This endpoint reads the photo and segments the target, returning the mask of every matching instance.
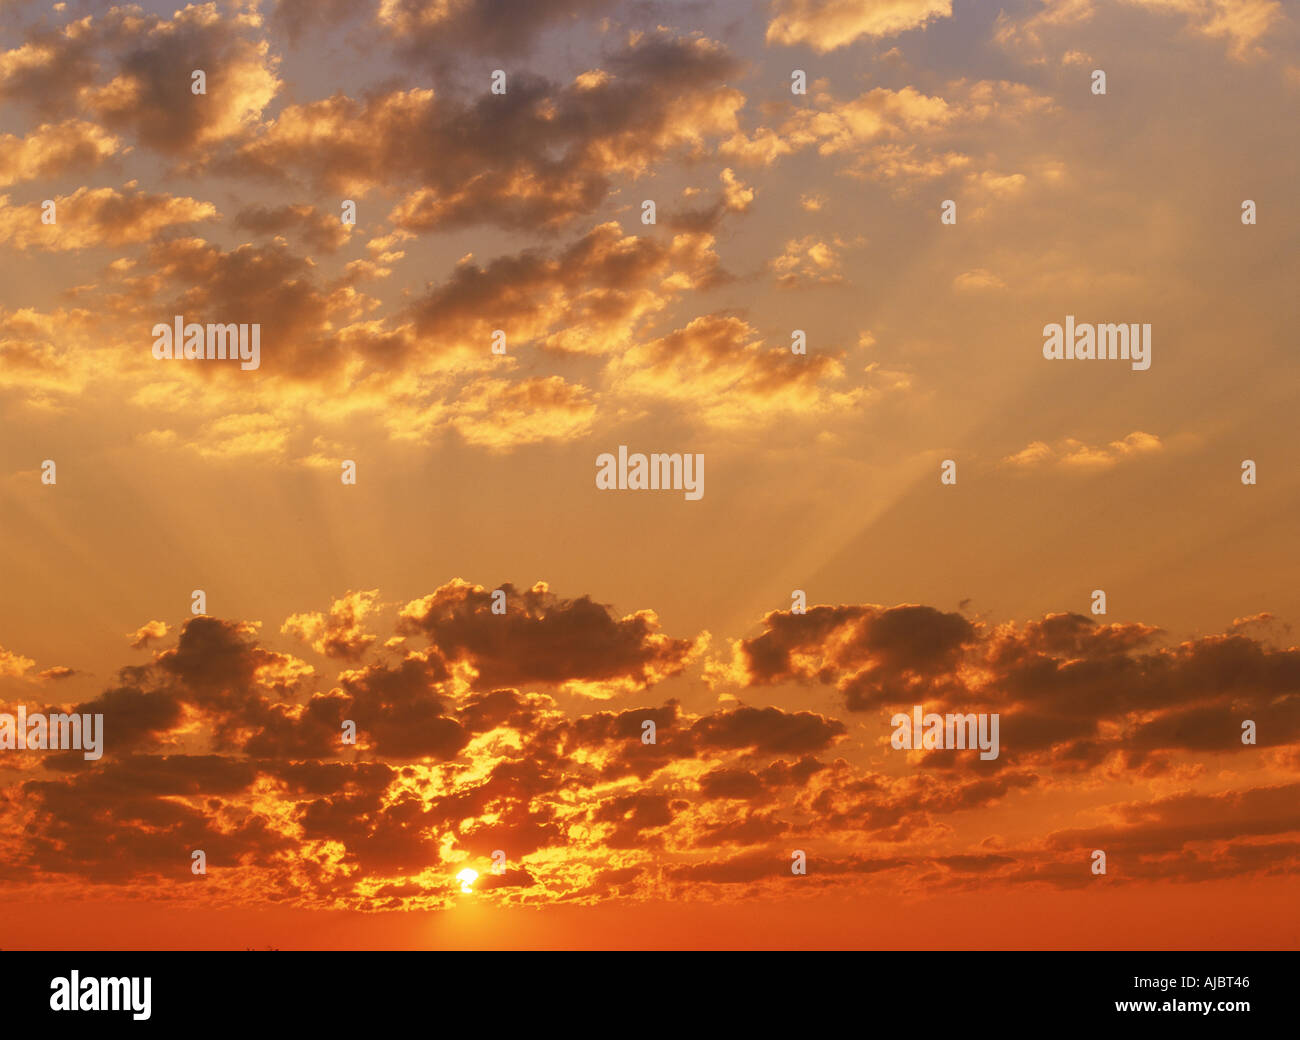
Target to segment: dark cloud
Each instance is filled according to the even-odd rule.
[[[29,781],[22,788],[30,816],[23,864],[32,871],[77,875],[97,883],[132,884],[154,876],[180,883],[191,879],[191,851],[202,849],[212,870],[237,866],[246,860],[262,863],[293,844],[258,815],[224,821],[182,799],[217,801],[246,791],[257,775],[252,765],[222,756],[132,755],[102,763],[98,768],[59,782]]]
[[[240,211],[235,217],[234,226],[247,229],[259,235],[295,234],[308,248],[324,253],[333,253],[347,242],[354,226],[343,222],[339,213],[326,213],[308,204],[286,205],[276,206],[250,206]]]
[[[0,99],[34,100],[39,111],[60,115],[91,114],[109,128],[166,154],[197,160],[218,144],[243,133],[260,119],[262,111],[278,91],[277,62],[266,41],[255,34],[257,19],[223,17],[213,5],[191,5],[167,18],[132,7],[114,7],[56,29],[32,27],[21,50],[0,55]],[[193,94],[191,73],[201,69],[206,75],[206,94]]]
[[[346,710],[360,730],[371,738],[378,753],[393,758],[451,758],[458,754],[470,740],[470,733],[450,713],[447,702],[437,690],[449,674],[440,659],[410,656],[395,667],[375,665],[350,673],[343,681],[343,689],[352,699]]]
[[[824,750],[847,731],[843,723],[811,712],[786,713],[776,708],[762,708],[741,707],[731,711],[724,711],[700,718],[691,729],[700,748],[751,748],[758,752],[796,754]]]
[[[726,83],[741,67],[719,43],[661,32],[645,35],[572,84],[556,84],[524,72],[511,72],[506,94],[491,94],[486,76],[476,100],[462,101],[426,89],[396,90],[359,99],[341,95],[286,108],[240,148],[234,169],[279,178],[294,170],[329,189],[352,197],[377,187],[408,186],[412,189],[389,217],[399,227],[416,232],[489,222],[506,228],[551,229],[594,209],[607,196],[614,176],[638,176],[669,155],[702,153],[704,139],[733,133],[744,96]]]
[[[401,635],[427,635],[425,650],[367,636],[333,688],[320,690],[306,665],[264,646],[257,625],[203,616],[188,618],[150,663],[121,669],[114,686],[76,708],[106,715],[104,759],[89,763],[73,752],[44,756],[45,773],[22,772],[0,795],[0,814],[13,838],[0,845],[0,876],[19,881],[69,876],[126,886],[146,878],[161,893],[191,885],[189,853],[206,851],[213,884],[256,884],[261,898],[362,909],[438,906],[456,893],[451,875],[466,862],[480,872],[475,890],[506,902],[581,901],[717,885],[748,895],[788,882],[791,850],[809,852],[808,885],[849,885],[864,875],[892,874],[888,884],[974,890],[993,884],[1080,887],[1089,882],[1088,854],[1106,849],[1115,882],[1279,874],[1295,868],[1300,824],[1296,783],[1177,794],[1101,807],[1103,824],[1064,828],[1014,847],[993,833],[978,845],[951,844],[968,819],[1051,787],[1188,774],[1189,755],[1238,751],[1241,716],[1248,711],[1273,755],[1287,756],[1297,739],[1290,687],[1295,656],[1237,632],[1162,647],[1144,625],[1097,625],[1074,614],[990,629],[926,607],[816,606],[804,618],[769,614],[764,634],[740,645],[739,663],[765,685],[784,680],[842,684],[870,671],[880,685],[948,691],[955,700],[992,703],[1002,711],[1003,755],[991,763],[934,749],[880,769],[816,756],[855,747],[845,722],[816,712],[730,704],[692,713],[676,698],[657,705],[565,710],[547,689],[570,683],[619,695],[681,671],[692,643],[661,636],[647,612],[622,618],[590,599],[504,585],[508,611],[494,616],[490,590],[456,580],[407,605],[395,624]],[[1075,689],[1082,668],[1091,682],[1124,678],[1107,717],[1060,694]],[[862,841],[899,850],[894,857],[851,851]],[[344,720],[356,723],[357,745],[342,742]],[[505,875],[490,872],[498,851],[508,857]],[[721,860],[707,850],[741,850]]]
[[[505,592],[506,614],[492,614],[492,590],[457,581],[404,608],[398,628],[399,632],[425,635],[434,649],[448,662],[464,661],[476,670],[475,689],[534,684],[557,685],[572,682],[600,684],[613,682],[645,687],[682,670],[692,647],[691,642],[661,635],[655,615],[644,611],[620,618],[588,597],[566,600],[553,595],[543,583],[522,591],[507,583],[500,588]]]
[[[411,57],[426,57],[430,51],[447,53],[460,51],[505,56],[517,55],[531,48],[543,31],[554,26],[597,14],[613,6],[614,0],[456,0],[450,4],[442,0],[394,0],[381,6],[377,19],[380,26],[397,40],[401,48]]]
[[[1161,768],[1158,752],[1183,750],[1236,752],[1259,745],[1287,745],[1300,737],[1300,716],[1293,704],[1300,681],[1300,650],[1275,647],[1234,627],[1229,633],[1202,637],[1173,646],[1158,645],[1159,628],[1139,623],[1100,624],[1079,614],[1047,614],[1042,620],[986,628],[957,615],[922,606],[812,606],[804,616],[778,610],[764,617],[764,633],[736,644],[736,673],[749,688],[785,682],[835,684],[849,711],[903,709],[922,703],[928,711],[980,708],[999,712],[1002,754],[991,770],[1039,753],[1066,771],[1097,767],[1112,754],[1122,752],[1131,768]],[[1242,723],[1249,718],[1257,723],[1257,745],[1241,744]],[[952,760],[929,754],[936,768],[953,766]]]

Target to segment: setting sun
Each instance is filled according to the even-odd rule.
[[[461,891],[468,894],[472,892],[472,886],[479,873],[471,868],[466,868],[458,873],[457,878],[461,883]]]

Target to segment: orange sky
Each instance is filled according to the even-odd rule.
[[[0,890],[11,946],[456,946],[1283,947],[1296,945],[1300,838],[1300,589],[1295,580],[1296,184],[1300,55],[1295,14],[1272,0],[750,1],[718,4],[240,1],[126,8],[0,0],[0,713],[58,707],[105,715],[105,755],[0,749]],[[894,749],[890,717],[914,707],[1000,715],[1001,755]],[[260,366],[153,357],[153,326],[186,321],[260,324]],[[705,492],[599,490],[596,458],[619,450],[702,454]],[[1077,321],[1152,325],[1152,362],[1045,360],[1044,325]],[[469,896],[454,878],[467,865],[481,874]]]
[[[482,949],[486,944],[518,949],[986,949],[993,946],[1023,949],[1294,949],[1299,939],[1295,919],[1282,912],[1294,892],[1293,881],[1274,879],[1247,886],[1232,882],[1166,886],[1157,899],[1139,888],[1111,888],[1070,900],[1045,889],[1025,890],[1013,900],[937,894],[928,898],[900,903],[853,896],[764,901],[760,912],[738,913],[735,904],[692,903],[690,915],[661,902],[616,903],[589,907],[496,908],[473,896],[450,913],[398,911],[379,914],[275,908],[180,909],[153,903],[104,903],[89,915],[85,903],[42,905],[5,903],[6,915],[24,948],[192,949],[198,934],[213,949]],[[1243,929],[1244,918],[1254,918],[1250,929]],[[1259,914],[1261,903],[1274,911]]]

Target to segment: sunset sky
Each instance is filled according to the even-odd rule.
[[[1300,582],[1297,382],[1300,378],[1300,18],[1292,4],[1258,0],[235,0],[189,6],[0,0],[0,710],[102,712],[105,754],[0,749],[0,947],[453,947],[1294,948],[1300,944]],[[890,717],[913,709],[1000,714],[1001,755],[894,749]],[[703,455],[705,493],[597,489],[597,456],[620,449]],[[154,325],[188,321],[260,324],[261,364],[154,358]],[[1078,321],[1151,325],[1152,362],[1044,359],[1044,325]]]

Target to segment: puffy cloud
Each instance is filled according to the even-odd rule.
[[[1050,850],[1106,849],[1109,869],[1129,879],[1156,878],[1203,880],[1234,875],[1246,870],[1280,871],[1292,868],[1300,855],[1300,842],[1263,842],[1259,840],[1300,830],[1300,813],[1296,809],[1300,785],[1292,783],[1216,793],[1184,792],[1149,801],[1124,803],[1110,808],[1116,822],[1098,827],[1060,829],[1048,835],[1044,844]]]
[[[635,346],[609,365],[607,373],[613,393],[621,400],[671,401],[683,406],[699,420],[719,428],[736,429],[762,422],[779,422],[791,417],[817,419],[851,412],[861,407],[870,394],[866,387],[838,387],[845,379],[844,363],[834,352],[823,349],[810,350],[807,355],[794,355],[788,345],[765,348],[755,329],[742,319],[728,315],[706,315],[665,336]]]
[[[361,316],[368,309],[365,302],[349,285],[323,285],[311,260],[292,251],[282,240],[263,245],[245,244],[229,251],[199,238],[180,238],[153,242],[138,269],[127,272],[104,287],[111,306],[121,306],[127,314],[182,314],[191,322],[259,323],[262,348],[260,372],[302,380],[338,378],[346,360],[326,341],[334,324]],[[196,379],[209,383],[231,375],[219,366],[158,368],[156,362],[152,371],[157,378]]]
[[[768,43],[785,45],[806,44],[819,54],[850,44],[861,37],[884,38],[924,26],[933,19],[951,17],[952,11],[951,0],[822,0],[775,0],[772,19],[768,24],[766,38]]]
[[[692,654],[693,643],[661,634],[655,613],[645,610],[619,618],[586,597],[573,600],[558,599],[543,582],[521,591],[508,583],[500,586],[505,595],[506,614],[492,614],[492,590],[457,580],[428,596],[407,604],[400,613],[399,633],[421,633],[448,662],[461,662],[472,668],[474,689],[537,684],[566,687],[593,696],[608,697],[618,690],[645,688],[681,671]]]
[[[636,178],[667,156],[701,154],[708,139],[735,134],[744,96],[725,82],[740,67],[721,45],[703,38],[678,37],[665,32],[642,36],[608,59],[603,76],[587,76],[565,86],[517,73],[502,96],[486,93],[470,104],[421,88],[391,91],[359,101],[341,93],[316,102],[287,106],[239,151],[240,168],[278,177],[297,169],[328,188],[356,197],[380,186],[409,185],[411,190],[389,215],[396,227],[417,232],[483,223],[530,229],[554,227],[593,210],[609,194],[611,177]]]
[[[837,247],[842,244],[837,238],[833,244],[822,240],[817,235],[808,235],[801,239],[788,241],[782,254],[771,262],[779,286],[790,288],[803,284],[835,284],[842,281],[841,262]]]
[[[826,90],[818,89],[805,105],[772,106],[773,114],[784,113],[776,130],[764,126],[751,131],[742,130],[723,141],[718,151],[738,161],[769,164],[782,156],[812,149],[822,158],[838,160],[840,171],[850,176],[892,184],[897,192],[907,192],[913,185],[960,171],[983,193],[1007,192],[1017,187],[1016,174],[1000,174],[991,169],[973,169],[976,154],[986,153],[991,127],[1018,128],[1055,109],[1052,99],[1027,85],[1010,81],[957,79],[946,84],[942,94],[927,94],[910,85],[896,89],[876,87],[850,99],[838,99]]]
[[[0,386],[9,412],[57,434],[73,404],[117,412],[129,445],[185,453],[202,467],[303,465],[319,473],[269,474],[337,484],[339,459],[380,448],[396,466],[440,437],[460,439],[479,453],[586,436],[608,421],[692,426],[725,444],[750,429],[859,415],[878,393],[852,351],[914,345],[919,364],[946,338],[939,329],[900,330],[896,315],[819,315],[807,356],[792,356],[776,298],[743,312],[718,256],[789,257],[774,274],[797,285],[852,278],[842,226],[781,231],[797,204],[850,225],[862,197],[917,195],[889,212],[936,235],[933,201],[959,198],[963,224],[993,214],[978,239],[1041,223],[1039,187],[1078,188],[1103,207],[1111,173],[1086,133],[1049,134],[1069,152],[1060,159],[1031,151],[1053,103],[1043,92],[1104,52],[1089,35],[1125,5],[1047,4],[1035,31],[1066,53],[1034,70],[1033,87],[1002,81],[1004,61],[975,49],[957,74],[912,47],[882,55],[876,81],[838,98],[823,79],[793,102],[770,66],[752,70],[709,39],[598,23],[531,74],[512,62],[507,95],[489,95],[482,55],[517,54],[594,4],[284,2],[280,25],[368,18],[333,97],[297,87],[279,101],[279,40],[249,5],[201,5],[163,18],[131,7],[20,29],[0,57],[0,92],[19,118],[0,142],[0,182],[24,185],[3,226],[10,248],[29,243],[10,283],[25,298],[0,311]],[[0,878],[219,905],[266,901],[353,910],[447,907],[463,865],[480,870],[479,896],[506,905],[654,898],[754,898],[788,883],[790,847],[813,850],[813,888],[986,891],[998,884],[1086,884],[1079,843],[1114,843],[1114,879],[1266,877],[1296,868],[1297,662],[1286,626],[1261,615],[1180,642],[1150,625],[1057,614],[1002,624],[920,604],[852,603],[770,615],[711,666],[699,661],[708,636],[578,596],[507,586],[508,614],[490,614],[490,587],[434,582],[395,619],[369,586],[295,609],[282,626],[213,618],[149,622],[130,635],[133,663],[87,691],[92,674],[0,651],[0,683],[106,716],[106,758],[44,752],[0,755]],[[776,4],[771,39],[823,52],[936,23],[940,4]],[[153,362],[146,329],[173,314],[263,324],[262,370]],[[889,712],[912,706],[1002,713],[1000,759],[891,750]],[[1267,4],[1173,1],[1122,17],[1204,36],[1253,59],[1281,24]],[[1024,265],[993,239],[940,276],[961,286],[1089,287],[1084,238],[1054,262]],[[1112,443],[1036,442],[1005,464],[1088,472],[1169,449],[1134,433]],[[64,254],[41,256],[33,200],[57,194]],[[121,162],[151,188],[46,183]],[[661,224],[629,234],[611,220],[656,197]],[[361,240],[336,218],[338,201],[361,194]],[[214,869],[201,887],[188,872],[190,848],[207,848]],[[759,167],[784,159],[799,167],[792,192]],[[864,180],[847,206],[832,185],[840,174]],[[581,52],[601,39],[630,41],[597,59]],[[189,94],[189,71],[203,64],[209,94]],[[1259,747],[1240,743],[1244,719],[1258,725]],[[489,872],[493,850],[509,850],[507,873]],[[507,332],[508,355],[489,354],[494,330]],[[623,5],[614,16],[640,20],[650,9]],[[884,261],[905,276],[907,250]],[[175,176],[207,177],[182,191]]]
[[[729,711],[723,711],[701,718],[691,730],[699,746],[706,748],[751,748],[755,751],[778,754],[804,754],[824,750],[846,730],[841,722],[808,712],[789,714],[775,708],[740,707]]]
[[[213,720],[213,750],[223,751],[240,745],[250,723],[255,722],[266,709],[268,698],[278,699],[297,690],[311,675],[311,668],[291,656],[261,647],[255,638],[259,625],[245,622],[229,622],[206,616],[190,618],[180,629],[176,647],[157,653],[152,670],[161,680],[164,688]]]
[[[1300,666],[1300,651],[1276,648],[1238,632],[1189,640],[1172,647],[1155,645],[1160,630],[1137,623],[1100,624],[1076,614],[1053,614],[1020,626],[1009,623],[991,628],[926,606],[812,606],[802,615],[779,611],[767,615],[763,634],[735,643],[732,663],[711,668],[714,685],[736,682],[750,688],[790,682],[834,684],[850,711],[881,711],[925,703],[927,710],[981,705],[1002,715],[1000,767],[1021,761],[1048,763],[1063,770],[1096,768],[1111,755],[1121,765],[1158,774],[1169,767],[1169,753],[1190,749],[1241,752],[1241,720],[1254,719],[1260,727],[1260,745],[1283,746],[1300,737],[1300,721],[1287,720],[1294,698],[1287,692]]]
[[[1158,13],[1175,12],[1184,15],[1193,31],[1210,38],[1226,40],[1229,55],[1238,60],[1246,60],[1263,52],[1258,43],[1281,18],[1283,6],[1276,0],[1125,0],[1123,1]]]
[[[42,110],[65,113],[75,108],[102,121],[109,130],[131,135],[136,140],[165,154],[202,158],[216,144],[239,136],[255,125],[281,85],[268,41],[254,37],[261,23],[255,12],[223,16],[214,2],[187,6],[168,18],[125,5],[71,22],[57,29],[34,28],[22,46],[0,54],[0,98],[35,98]],[[206,76],[206,95],[191,92],[191,72],[202,69]]]
[[[270,54],[268,41],[243,37],[241,29],[257,27],[256,16],[241,16],[225,22],[212,4],[188,7],[174,13],[171,20],[144,20],[127,14],[119,26],[134,37],[130,51],[123,55],[113,77],[103,86],[85,89],[82,102],[111,128],[129,131],[141,142],[164,152],[182,153],[237,137],[256,124],[281,85],[275,71],[279,61]],[[205,95],[191,92],[191,72],[202,69],[207,78]]]
[[[167,741],[167,734],[181,724],[184,714],[182,693],[165,683],[155,684],[149,681],[147,670],[123,669],[118,677],[122,684],[109,688],[92,700],[76,706],[78,712],[104,715],[105,754],[110,760],[136,750],[150,750],[162,747]]]
[[[928,606],[908,605],[886,608],[869,605],[854,605],[837,607],[815,606],[802,615],[777,610],[764,617],[765,633],[736,643],[737,678],[747,685],[760,686],[787,680],[830,682],[838,675],[853,674],[857,681],[847,688],[849,709],[866,707],[865,687],[875,674],[883,681],[929,679],[950,670],[960,658],[963,648],[975,640],[976,630],[970,621],[957,614],[940,612]]]
[[[470,740],[470,734],[463,725],[451,716],[447,698],[440,691],[449,674],[439,657],[411,655],[394,667],[376,664],[347,673],[343,677],[342,692],[352,699],[347,709],[379,754],[400,759],[430,757],[443,759],[455,757]]]
[[[550,440],[569,440],[589,432],[596,412],[595,400],[584,386],[569,383],[557,376],[531,378],[515,382],[484,379],[467,386],[450,409],[448,422],[467,443],[499,450],[512,450],[518,446]]]
[[[349,665],[329,692],[313,691],[311,671],[261,644],[256,624],[191,617],[148,665],[123,668],[116,684],[74,710],[105,714],[106,752],[97,764],[69,755],[22,754],[16,787],[0,788],[6,839],[0,846],[0,870],[11,883],[74,877],[180,897],[189,881],[189,850],[204,847],[212,869],[205,894],[362,909],[446,906],[462,864],[486,866],[495,849],[509,849],[508,873],[476,890],[512,904],[663,896],[656,880],[682,896],[707,899],[718,886],[757,899],[788,875],[790,838],[816,850],[812,884],[845,884],[883,874],[890,887],[1044,884],[1067,887],[1083,884],[1078,850],[1106,847],[1116,879],[1233,877],[1287,869],[1297,858],[1294,783],[1179,792],[1111,803],[1095,787],[1119,755],[1126,775],[1158,779],[1171,768],[1171,756],[1231,751],[1244,711],[1258,721],[1262,744],[1283,753],[1300,741],[1294,701],[1296,655],[1232,634],[1159,648],[1155,628],[1056,614],[1022,625],[987,626],[923,606],[811,608],[806,615],[769,614],[762,635],[738,644],[750,685],[868,679],[911,696],[996,703],[1002,715],[1005,760],[963,773],[931,752],[923,769],[899,770],[891,752],[869,737],[862,750],[846,723],[820,712],[731,704],[696,713],[673,700],[656,707],[628,702],[591,713],[529,688],[619,682],[630,692],[682,669],[692,644],[658,635],[647,612],[619,619],[587,598],[559,599],[543,586],[507,591],[508,614],[490,615],[488,590],[457,580],[408,605],[396,621],[399,634],[428,633],[428,650],[399,653],[358,630],[377,594],[352,593],[288,626],[325,645],[335,631]],[[1034,840],[952,843],[953,820],[1051,786],[1071,785],[1090,810]],[[355,723],[358,743],[350,750],[340,736],[345,719]],[[656,743],[643,742],[646,721],[656,723]]]
[[[1067,438],[1051,445],[1041,441],[1034,441],[1020,451],[1003,459],[1004,465],[1020,469],[1046,467],[1054,467],[1065,471],[1086,472],[1109,469],[1124,461],[1158,453],[1165,449],[1159,437],[1140,431],[1135,431],[1105,446],[1090,446],[1074,438]]]
[[[82,187],[69,196],[54,197],[56,221],[48,225],[42,221],[42,206],[34,203],[24,207],[10,207],[7,196],[0,196],[0,240],[18,249],[36,248],[53,251],[71,251],[103,246],[119,246],[153,241],[164,229],[216,219],[219,215],[213,204],[191,198],[149,193],[142,190],[123,192],[110,188],[90,189]]]
[[[350,592],[332,603],[328,613],[312,612],[292,615],[285,620],[280,631],[293,635],[307,643],[319,654],[345,659],[357,659],[377,639],[376,635],[364,631],[364,619],[375,610],[378,590]]]
[[[32,833],[25,850],[28,869],[51,873],[79,875],[100,883],[139,883],[157,877],[175,883],[190,869],[190,849],[203,849],[212,868],[240,866],[244,862],[263,862],[292,844],[288,837],[270,830],[264,817],[244,814],[242,819],[211,812],[212,803],[247,790],[257,774],[252,765],[215,755],[197,756],[131,755],[104,763],[99,769],[79,773],[65,781],[27,781],[22,792],[31,802]],[[207,807],[185,801],[207,797]]]
[[[1093,21],[1100,10],[1112,19],[1125,8],[1136,9],[1158,16],[1181,16],[1184,24],[1192,33],[1226,42],[1228,55],[1238,61],[1251,60],[1266,53],[1260,43],[1282,19],[1282,5],[1276,0],[1122,0],[1108,10],[1091,0],[1042,0],[1041,6],[1022,20],[1000,13],[995,38],[1005,46],[1041,53],[1048,42],[1059,39],[1062,29],[1077,33],[1077,26]]]
[[[0,675],[15,678],[22,678],[35,664],[34,660],[0,647]]]
[[[69,119],[59,123],[42,124],[21,138],[10,134],[0,135],[0,187],[38,178],[54,178],[71,170],[86,171],[92,169],[123,150],[121,140],[96,124],[78,119]]]
[[[167,635],[169,628],[165,622],[158,620],[154,620],[146,623],[129,636],[131,649],[141,649],[147,646],[151,640],[160,640]]]
[[[611,6],[611,0],[434,0],[380,0],[374,16],[378,24],[411,52],[425,54],[432,48],[504,55],[515,55],[529,48],[541,32],[556,23],[569,22]]]
[[[483,268],[467,257],[455,269],[451,277],[412,304],[408,315],[417,339],[453,344],[478,354],[486,354],[494,329],[506,331],[508,344],[533,343],[549,351],[579,354],[603,354],[625,349],[634,331],[681,293],[710,283],[718,274],[712,236],[700,233],[680,233],[669,240],[625,234],[616,222],[607,222],[596,227],[562,250],[551,254],[535,250],[498,258]]]
[[[796,147],[815,147],[819,155],[828,156],[857,151],[878,140],[930,133],[951,123],[963,113],[961,108],[939,96],[926,95],[909,86],[897,91],[882,87],[875,88],[854,99],[838,103],[828,97],[819,97],[817,106],[797,110],[782,128],[782,135]]]
[[[743,212],[747,211],[755,196],[755,191],[736,176],[731,168],[724,168],[720,176],[724,187],[724,206],[728,211],[737,212]]]
[[[226,460],[248,458],[267,460],[284,458],[288,446],[289,432],[274,416],[257,413],[241,413],[223,416],[204,424],[190,447],[203,458]]]
[[[296,234],[309,247],[325,253],[335,252],[349,241],[355,225],[343,223],[339,215],[323,212],[312,206],[300,204],[270,207],[258,206],[247,207],[236,215],[234,225],[260,235]]]
[[[12,392],[13,397],[29,407],[65,411],[95,375],[97,351],[104,348],[106,328],[103,314],[79,307],[47,311],[25,308],[11,311],[0,308],[0,389]]]
[[[561,355],[607,355],[627,350],[650,320],[687,292],[722,280],[711,234],[685,231],[668,237],[624,234],[618,223],[608,221],[558,250],[527,249],[480,266],[467,255],[444,281],[410,297],[387,318],[371,317],[379,301],[357,290],[350,276],[326,282],[313,260],[295,251],[284,238],[226,249],[196,237],[153,238],[141,257],[114,260],[98,284],[81,288],[78,295],[96,311],[0,314],[0,349],[15,362],[0,373],[0,384],[25,388],[29,404],[80,391],[95,371],[94,357],[120,339],[133,338],[139,349],[127,358],[133,403],[195,424],[191,430],[158,427],[139,438],[157,449],[187,449],[209,458],[253,458],[277,464],[297,458],[312,466],[330,462],[328,453],[306,447],[304,414],[329,421],[369,414],[396,440],[427,442],[446,432],[493,451],[580,435],[592,427],[601,397],[582,383],[556,375],[516,378],[514,355],[528,345]],[[145,332],[162,315],[183,314],[187,321],[258,323],[262,350],[258,372],[241,372],[237,366],[170,365],[153,360]],[[139,194],[127,197],[140,216],[127,238],[144,236],[152,224],[208,212],[191,201]],[[107,190],[73,195],[69,212],[86,214],[91,199],[104,198],[95,233],[82,226],[79,241],[114,237],[122,204]],[[316,212],[292,207],[243,214],[251,222],[318,224]],[[395,255],[403,233],[396,232],[370,241],[381,258]],[[506,333],[508,356],[495,358],[490,349],[496,329]]]
[[[0,54],[0,100],[32,99],[43,113],[65,108],[71,104],[78,90],[93,81],[98,67],[93,51],[99,39],[98,26],[93,18],[83,18],[56,29],[40,26],[29,29],[24,43]]]

